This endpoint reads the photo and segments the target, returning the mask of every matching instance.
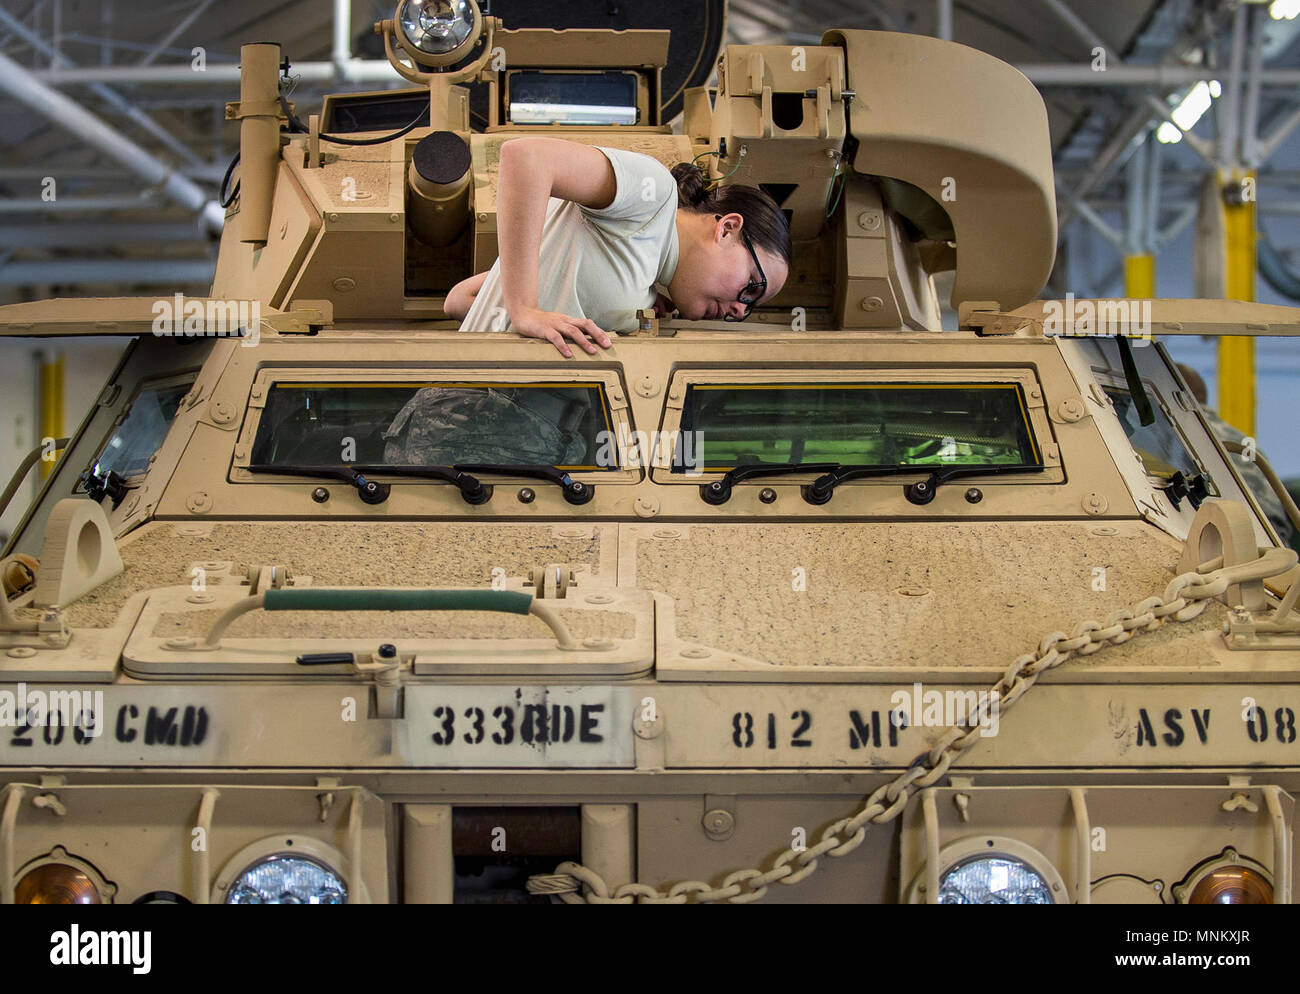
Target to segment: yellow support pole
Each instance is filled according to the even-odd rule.
[[[1124,262],[1125,297],[1135,299],[1151,299],[1155,297],[1155,257],[1149,254],[1126,255]]]
[[[1256,176],[1253,170],[1234,170],[1220,174],[1223,188],[1237,187],[1242,193],[1225,201],[1226,298],[1253,302],[1256,264]],[[1249,436],[1255,436],[1255,371],[1253,338],[1245,336],[1224,336],[1218,341],[1218,412],[1222,419]]]
[[[60,354],[51,362],[48,357],[43,357],[40,369],[40,405],[41,423],[40,428],[42,445],[48,439],[59,439],[64,437],[64,357]],[[53,469],[56,460],[41,459],[40,466],[41,480],[45,479]]]

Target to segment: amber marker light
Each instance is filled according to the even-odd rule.
[[[1261,873],[1244,866],[1223,866],[1207,874],[1197,883],[1188,900],[1188,904],[1273,904],[1273,887]]]
[[[26,873],[19,881],[15,890],[15,904],[102,904],[98,889],[88,875],[77,867],[62,863],[52,862],[43,864]]]

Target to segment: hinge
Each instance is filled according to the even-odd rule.
[[[541,567],[534,567],[525,583],[533,587],[533,596],[543,599],[564,599],[571,584],[576,586],[575,569],[567,564],[549,564]]]
[[[297,334],[311,334],[323,327],[327,327],[333,324],[333,306],[330,300],[292,300],[285,311],[272,314],[263,318],[263,323],[277,333],[282,335]]]

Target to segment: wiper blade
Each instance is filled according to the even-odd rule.
[[[833,462],[814,463],[810,462],[796,463],[753,463],[737,466],[728,471],[718,480],[700,486],[701,497],[706,503],[717,506],[726,503],[730,498],[734,484],[747,479],[799,473],[833,471],[840,468],[840,464]]]
[[[912,504],[925,505],[932,501],[940,485],[956,478],[1024,472],[1041,472],[1046,468],[1038,464],[1016,464],[944,465],[933,469],[933,464],[902,464],[893,466],[852,466],[839,468],[819,478],[802,493],[809,504],[822,505],[830,500],[837,485],[848,480],[861,478],[900,475],[931,470],[928,479],[904,486],[904,495]]]
[[[348,465],[308,465],[252,464],[246,468],[252,472],[273,473],[343,480],[355,486],[364,503],[375,505],[385,502],[391,493],[391,485],[368,479],[366,474],[381,474],[443,480],[457,486],[466,502],[472,505],[484,504],[491,497],[492,489],[484,486],[474,477],[447,466],[415,466],[376,464]]]
[[[569,504],[582,505],[591,501],[594,496],[594,485],[584,483],[573,479],[570,474],[552,465],[465,464],[455,466],[454,470],[478,473],[488,473],[547,480],[554,483],[562,488],[564,498]]]
[[[486,503],[492,496],[492,487],[483,485],[478,479],[452,466],[371,464],[354,467],[362,472],[440,480],[454,484],[459,488],[462,497],[469,505],[480,505]]]
[[[377,505],[386,501],[391,491],[390,485],[367,479],[357,468],[340,465],[312,465],[250,464],[247,468],[249,472],[311,477],[342,480],[354,486],[363,502],[372,505]]]

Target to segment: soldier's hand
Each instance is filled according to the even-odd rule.
[[[592,340],[602,348],[610,348],[610,337],[591,320],[533,308],[526,308],[510,315],[512,327],[518,334],[550,341],[567,359],[573,356],[566,340],[574,341],[590,354],[595,354],[597,350]]]

